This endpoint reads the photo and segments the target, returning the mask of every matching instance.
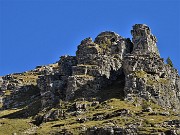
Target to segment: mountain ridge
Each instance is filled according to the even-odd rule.
[[[5,119],[5,123],[11,122],[15,119],[25,119],[27,123],[31,123],[31,128],[22,131],[18,128],[12,133],[27,134],[81,134],[90,135],[97,134],[101,135],[116,134],[180,134],[179,128],[180,124],[179,116],[180,106],[179,108],[180,98],[180,78],[177,70],[165,63],[163,58],[161,58],[156,44],[157,40],[147,25],[143,24],[135,24],[131,32],[133,37],[132,41],[128,38],[124,38],[116,33],[110,31],[102,32],[96,37],[94,41],[90,38],[82,40],[76,51],[76,56],[65,55],[60,57],[60,60],[56,63],[45,66],[38,66],[33,70],[21,73],[12,74],[2,77],[1,85],[1,99],[2,107],[0,116]],[[7,124],[3,124],[1,128],[9,128]]]

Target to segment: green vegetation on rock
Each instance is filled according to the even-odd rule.
[[[171,59],[170,58],[169,56],[166,61],[168,65],[171,65],[169,66],[173,67],[173,64]]]

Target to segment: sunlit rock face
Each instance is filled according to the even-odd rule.
[[[126,81],[124,90],[125,94],[125,99],[126,99],[133,102],[134,101],[138,98],[146,99],[146,100],[154,102],[166,108],[170,108],[175,110],[176,112],[180,109],[179,105],[180,101],[179,92],[180,92],[179,85],[179,78],[178,71],[172,67],[164,63],[164,60],[161,58],[157,48],[156,43],[157,42],[156,37],[152,35],[150,29],[147,25],[141,24],[137,24],[133,26],[133,30],[131,32],[133,37],[132,41],[134,46],[133,51],[131,54],[127,54],[124,58],[123,67],[126,77]]]
[[[131,33],[133,37],[132,40],[134,46],[133,50],[134,54],[136,52],[140,52],[145,54],[150,53],[154,53],[158,55],[159,55],[158,49],[156,45],[157,41],[156,37],[152,34],[150,29],[147,25],[143,24],[136,24],[133,26],[133,30],[131,30]]]
[[[77,47],[76,56],[65,55],[60,57],[60,60],[53,64],[38,66],[33,70],[27,71],[20,73],[15,73],[0,77],[0,118],[2,118],[0,122],[0,131],[7,129],[13,125],[17,125],[10,134],[59,134],[108,135],[121,134],[125,135],[146,134],[151,134],[176,135],[180,134],[180,122],[179,118],[180,106],[180,78],[176,69],[172,67],[173,63],[165,64],[163,58],[161,58],[156,45],[157,40],[147,25],[143,24],[135,24],[132,28],[132,41],[128,38],[123,37],[114,32],[109,31],[101,32],[94,40],[91,38],[84,38]],[[21,128],[21,122],[30,127],[28,130]]]
[[[82,40],[76,51],[76,56],[70,56],[66,55],[61,57],[58,63],[58,71],[55,72],[53,71],[44,76],[39,78],[38,85],[41,89],[42,101],[43,106],[45,107],[56,102],[61,99],[62,100],[70,100],[74,99],[78,97],[83,97],[87,99],[91,98],[96,97],[98,92],[103,90],[105,87],[110,85],[120,77],[118,76],[123,76],[122,80],[125,80],[125,85],[121,86],[121,91],[123,88],[123,93],[124,99],[130,101],[134,102],[138,98],[140,102],[144,99],[148,101],[154,102],[166,108],[171,108],[175,110],[175,111],[179,110],[179,106],[180,86],[179,76],[177,70],[164,63],[163,57],[161,58],[156,44],[157,40],[155,36],[151,33],[150,28],[144,24],[135,24],[132,28],[131,33],[133,37],[131,42],[130,38],[125,38],[121,36],[114,32],[108,31],[102,32],[96,37],[94,41],[90,38],[86,38]],[[43,86],[43,81],[45,83]]]

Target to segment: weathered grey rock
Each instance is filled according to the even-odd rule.
[[[54,120],[58,120],[58,118],[59,118],[63,115],[63,111],[59,110],[54,110],[52,111],[53,110],[50,111],[43,116],[43,122],[54,121]]]
[[[155,36],[151,34],[151,30],[150,29],[147,25],[143,24],[136,24],[133,26],[133,30],[131,30],[131,33],[133,37],[132,41],[134,45],[133,52],[133,53],[137,52],[140,53],[140,52],[144,54],[151,53],[155,53],[156,55],[160,55],[159,54],[156,44],[157,40]]]
[[[80,97],[89,98],[95,97],[98,92],[105,87],[109,85],[119,77],[120,75],[125,74],[125,83],[124,92],[126,100],[133,101],[137,98],[142,102],[144,98],[147,101],[152,101],[164,107],[173,109],[174,111],[178,111],[180,108],[178,105],[180,102],[180,81],[179,76],[177,70],[165,64],[163,59],[161,58],[156,45],[157,39],[151,32],[150,28],[144,24],[135,24],[131,32],[133,37],[132,42],[128,38],[124,38],[113,32],[108,31],[100,33],[95,39],[94,42],[90,37],[82,40],[76,52],[76,56],[62,56],[59,62],[59,71],[54,74],[53,72],[40,78],[38,85],[41,90],[42,100],[42,104],[45,108],[47,105],[52,104],[60,99],[64,100],[69,100]]]
[[[114,135],[118,134],[127,135],[134,135],[138,134],[138,128],[142,128],[142,122],[132,123],[128,123],[121,127],[116,126],[116,122],[110,122],[111,118],[118,117],[129,117],[134,115],[132,110],[124,109],[115,110],[112,105],[104,107],[107,109],[113,109],[111,112],[105,113],[102,111],[87,117],[80,115],[90,110],[88,110],[87,106],[96,106],[95,109],[100,108],[99,102],[103,101],[109,98],[114,98],[113,92],[116,94],[115,96],[133,103],[133,104],[142,106],[142,112],[140,113],[148,112],[148,115],[152,115],[171,116],[169,109],[175,112],[180,111],[180,78],[177,70],[170,66],[164,63],[164,59],[160,57],[156,43],[157,41],[156,37],[152,34],[150,28],[144,24],[135,24],[131,32],[133,37],[132,41],[128,38],[124,38],[114,32],[107,31],[99,34],[94,41],[90,38],[82,40],[76,51],[76,56],[70,56],[66,55],[61,57],[57,63],[45,66],[37,66],[36,69],[25,73],[30,75],[38,75],[37,83],[38,89],[34,83],[26,77],[18,78],[12,74],[0,78],[0,103],[3,103],[4,108],[16,108],[27,105],[27,102],[31,102],[35,99],[41,99],[41,105],[42,115],[40,112],[34,119],[34,124],[39,125],[43,122],[53,121],[59,119],[65,119],[69,116],[77,116],[77,123],[83,123],[91,120],[95,121],[99,121],[103,120],[103,127],[95,127],[87,128],[84,126],[81,127],[83,132],[82,134],[91,135]],[[169,131],[161,132],[151,131],[155,134],[170,134],[174,135],[179,134],[180,123],[179,120],[172,120],[154,125],[148,124],[152,127],[169,127]],[[28,92],[34,88],[38,91],[33,91],[36,95],[32,94],[27,98],[31,100],[16,101],[16,99],[21,97],[23,92]],[[68,106],[60,106],[61,102],[72,100],[82,98],[81,102],[75,102],[75,104],[71,104],[71,108],[65,108]],[[148,104],[152,102],[161,106],[165,109],[163,112],[159,112]],[[65,129],[56,134],[72,134]],[[114,88],[108,89],[109,86],[115,85],[117,91],[114,92]],[[86,100],[92,102],[88,104],[82,102]],[[103,92],[105,92],[105,97],[100,96]],[[22,75],[24,74],[18,73],[15,75]],[[55,134],[53,130],[49,133]],[[110,125],[105,125],[107,121]],[[97,101],[91,100],[93,99],[97,99]],[[106,96],[106,90],[108,91]],[[60,125],[54,125],[58,127]]]
[[[129,127],[125,128],[112,126],[106,126],[104,127],[92,127],[87,129],[85,133],[85,135],[137,135],[138,133],[137,134],[137,129],[133,127]]]
[[[176,70],[168,65],[165,64],[162,58],[160,58],[156,45],[156,38],[152,35],[148,26],[139,24],[133,26],[132,34],[133,38],[133,44],[134,46],[132,54],[128,54],[124,57],[123,66],[124,72],[126,77],[126,81],[124,91],[127,100],[132,101],[136,99],[134,98],[142,98],[147,100],[148,101],[152,101],[164,107],[173,109],[177,111],[180,110],[179,103],[180,103],[179,94],[179,76],[177,70]]]
[[[61,55],[60,60],[58,64],[59,64],[59,71],[60,75],[70,76],[72,73],[72,66],[75,66],[77,64],[76,57],[72,56],[64,55],[66,56],[62,56]]]

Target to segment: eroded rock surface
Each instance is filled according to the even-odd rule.
[[[133,37],[132,41],[128,38],[123,37],[114,32],[106,31],[99,34],[94,41],[90,38],[86,38],[77,46],[76,56],[68,56],[70,55],[61,56],[59,62],[45,66],[37,66],[36,69],[22,73],[10,74],[0,78],[0,104],[4,110],[9,109],[13,109],[13,114],[3,115],[3,118],[28,118],[32,116],[32,123],[36,125],[36,131],[33,127],[25,132],[39,133],[42,129],[42,133],[53,134],[69,134],[102,135],[127,134],[131,135],[140,134],[152,134],[175,135],[180,133],[179,115],[180,109],[180,78],[177,70],[164,62],[164,58],[161,58],[156,44],[157,40],[147,25],[143,24],[135,24],[131,32]],[[0,126],[5,125],[2,121]]]
[[[95,39],[94,41],[90,38],[83,39],[79,46],[75,56],[62,56],[59,62],[59,69],[57,73],[52,72],[39,78],[38,85],[41,90],[42,99],[42,106],[44,107],[48,104],[53,104],[60,99],[65,100],[70,100],[74,99],[79,96],[83,97],[87,99],[97,97],[96,93],[97,93],[107,86],[112,84],[121,74],[125,75],[125,85],[123,89],[124,99],[130,101],[134,102],[138,98],[139,100],[143,99],[154,102],[166,108],[170,108],[176,111],[180,109],[178,104],[180,99],[179,95],[180,91],[179,86],[180,83],[179,78],[178,71],[172,67],[164,63],[163,57],[161,58],[156,44],[157,40],[155,36],[151,32],[150,28],[146,25],[142,24],[135,24],[131,32],[133,37],[132,42],[128,38],[124,38],[113,32],[108,31],[100,33]]]

